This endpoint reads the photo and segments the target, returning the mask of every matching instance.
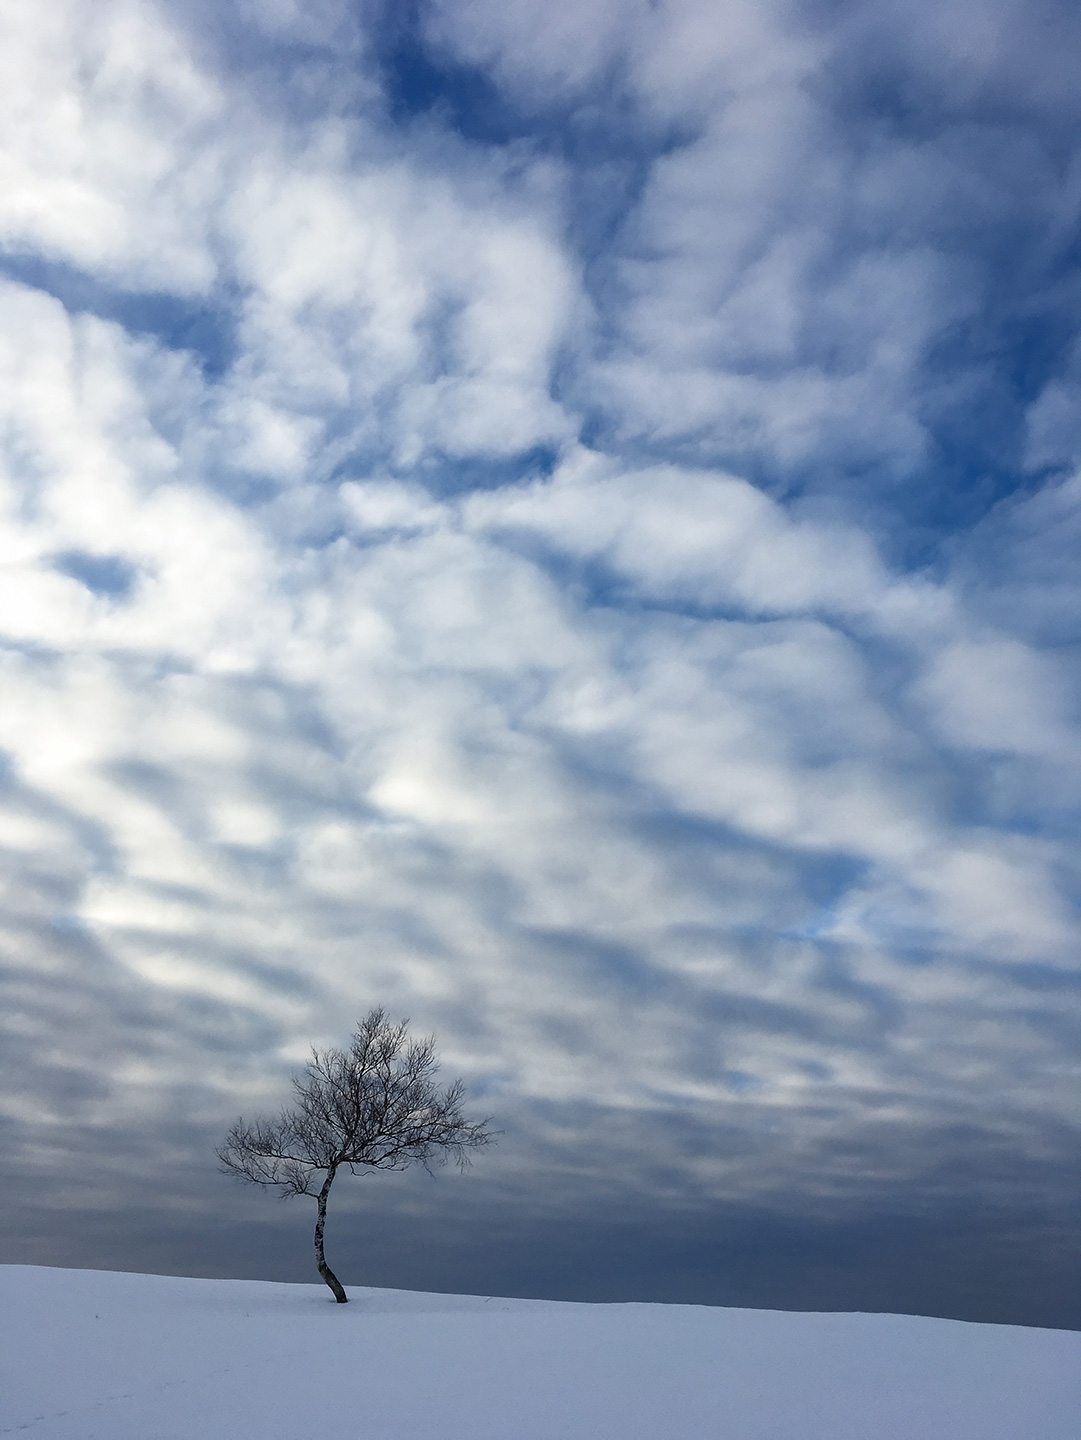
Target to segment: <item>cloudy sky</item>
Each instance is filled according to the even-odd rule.
[[[309,1211],[248,1194],[217,1174],[211,1149],[235,1114],[276,1107],[311,1042],[337,1043],[375,1002],[438,1036],[443,1059],[505,1135],[466,1178],[354,1181],[328,1252],[347,1280],[540,1293],[919,1309],[1075,1324],[1078,1091],[1081,509],[1081,11],[1053,0],[549,0],[246,0],[233,6],[144,0],[14,0],[0,54],[0,801],[5,1259],[308,1279]]]

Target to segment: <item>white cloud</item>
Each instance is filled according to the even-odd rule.
[[[826,1189],[874,1183],[830,1160],[876,1114],[929,1135],[944,1116],[995,1132],[994,1105],[1022,1074],[1031,1115],[1057,1114],[1065,1046],[1016,969],[1066,970],[1077,957],[1068,826],[1079,755],[1071,657],[1032,618],[1069,607],[1047,598],[1042,561],[1077,497],[1071,481],[1014,510],[993,543],[1003,584],[973,581],[964,552],[935,578],[892,563],[858,508],[774,499],[730,466],[751,452],[832,475],[872,463],[896,480],[926,457],[926,353],[933,337],[979,307],[979,289],[936,234],[898,221],[925,182],[946,204],[964,167],[936,143],[877,137],[854,159],[810,84],[825,52],[772,10],[741,9],[711,28],[701,8],[560,10],[527,41],[522,8],[433,10],[441,42],[509,81],[574,96],[617,60],[644,130],[695,117],[696,134],[644,166],[640,191],[591,270],[574,253],[563,222],[570,164],[439,133],[439,118],[393,131],[376,114],[272,115],[243,77],[209,72],[157,11],[66,9],[51,32],[26,12],[4,120],[15,156],[5,244],[64,259],[113,289],[210,294],[229,354],[203,371],[180,333],[155,340],[15,282],[0,287],[2,747],[12,778],[0,798],[0,842],[22,868],[6,903],[13,950],[38,1008],[95,956],[85,1035],[71,1040],[103,1088],[100,1110],[186,1113],[182,1087],[204,1076],[203,1116],[231,1109],[234,1088],[269,1096],[306,1038],[332,1039],[373,1000],[436,1028],[470,1078],[497,1077],[501,1105],[610,1104],[632,1120],[666,1110],[776,1138],[720,1168],[668,1154],[688,1193],[779,1194],[797,1172]],[[575,439],[599,397],[618,435],[684,443],[693,460],[595,451]],[[550,479],[515,479],[494,467],[543,446],[559,456]],[[295,36],[304,17],[281,5],[258,12],[265,32]],[[147,1042],[125,1031],[127,1005],[159,1017]],[[129,1094],[136,1057],[147,1055],[148,1096]],[[531,1143],[573,1156],[534,1117]],[[890,1177],[919,1164],[899,1150],[880,1160]],[[43,1077],[39,1111],[62,1105]]]
[[[466,512],[475,525],[541,538],[574,556],[605,561],[636,594],[704,606],[736,605],[752,613],[769,614],[815,611],[863,612],[873,606],[888,582],[868,537],[853,528],[793,521],[780,506],[746,481],[730,476],[659,467],[623,475],[597,457],[581,454],[572,457],[548,483],[471,499]]]
[[[1062,670],[1051,656],[1043,655],[1013,639],[998,637],[982,641],[958,640],[937,654],[919,687],[947,738],[963,747],[1059,760],[1076,770],[1078,736],[1069,709]]]
[[[127,286],[201,292],[212,283],[216,267],[205,237],[205,210],[217,200],[223,179],[221,153],[211,140],[212,128],[221,121],[226,99],[211,78],[195,64],[184,43],[156,7],[116,0],[89,8],[75,0],[64,0],[47,14],[30,6],[17,6],[7,18],[0,77],[0,123],[5,139],[0,175],[0,233],[6,248],[31,250],[87,268],[102,268]]]
[[[479,166],[464,193],[422,162],[388,161],[352,173],[337,156],[269,154],[231,200],[227,232],[234,245],[239,276],[249,291],[240,324],[245,350],[227,386],[235,395],[227,412],[247,435],[253,469],[260,459],[260,436],[268,424],[297,434],[297,416],[308,417],[304,441],[287,439],[279,462],[265,467],[284,475],[310,464],[325,470],[327,445],[316,455],[325,422],[332,424],[331,456],[355,449],[383,452],[398,466],[414,466],[433,451],[457,455],[504,456],[565,439],[569,423],[549,396],[549,373],[575,292],[574,274],[533,208],[506,202]]]

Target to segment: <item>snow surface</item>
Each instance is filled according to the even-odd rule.
[[[893,1315],[780,1312],[653,1304],[583,1304],[440,1295],[353,1287],[349,1306],[336,1306],[323,1286],[194,1279],[0,1265],[0,1434],[39,1440],[369,1440],[792,1440],[1078,1440],[1081,1435],[1081,1334]]]

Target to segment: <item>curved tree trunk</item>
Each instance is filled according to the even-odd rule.
[[[317,1197],[318,1210],[314,1238],[317,1266],[320,1276],[332,1291],[338,1303],[347,1303],[348,1298],[343,1287],[326,1262],[324,1252],[323,1238],[329,1192],[336,1172],[335,1168],[330,1168],[324,1183]]]

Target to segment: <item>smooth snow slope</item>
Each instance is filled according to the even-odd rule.
[[[902,1440],[1078,1440],[1081,1435],[1081,1334],[888,1315],[795,1313],[649,1304],[599,1305],[461,1297],[354,1288],[350,1306],[336,1306],[324,1287],[0,1266],[0,1434],[43,1440],[446,1440]]]

